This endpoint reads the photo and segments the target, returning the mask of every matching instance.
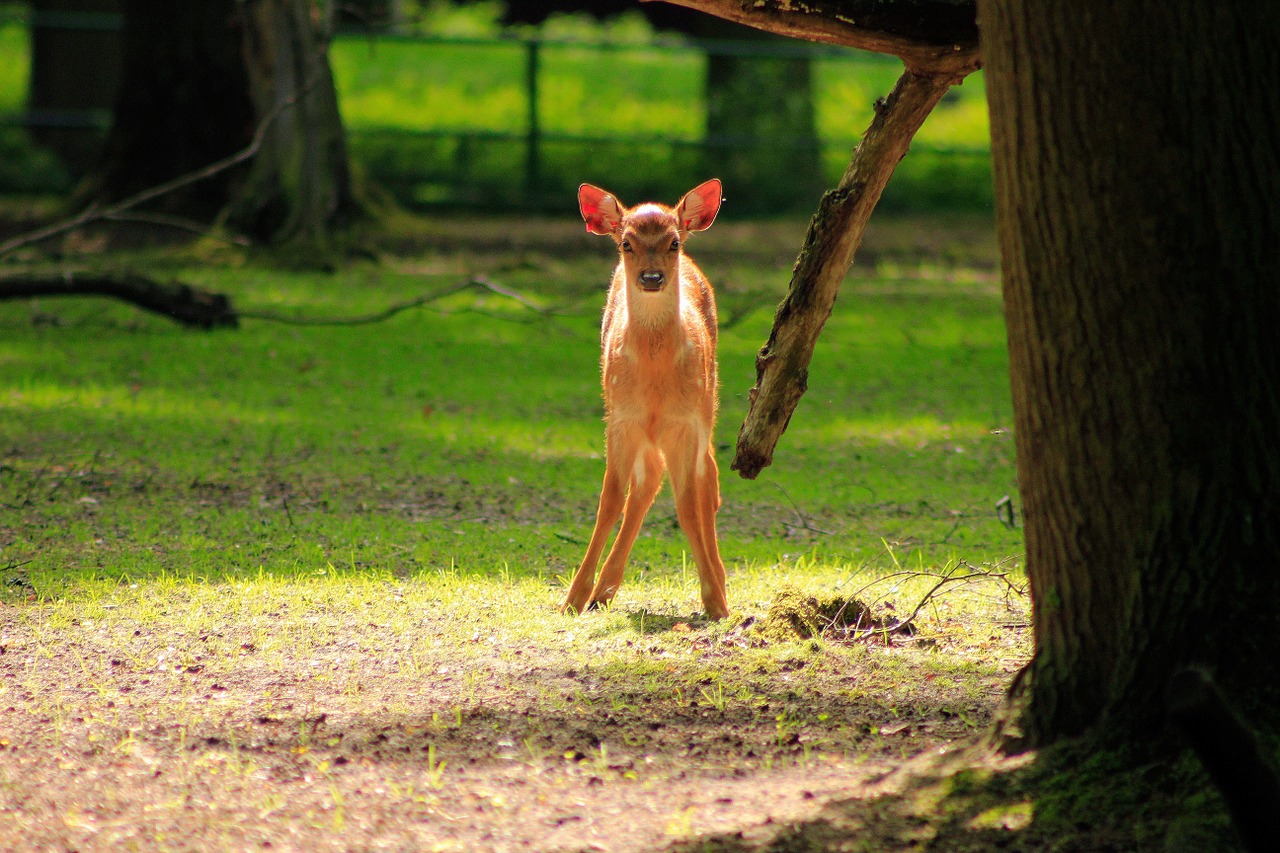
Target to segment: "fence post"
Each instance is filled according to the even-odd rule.
[[[526,156],[526,170],[525,179],[527,199],[531,202],[536,201],[540,183],[540,127],[538,105],[538,81],[540,58],[540,41],[534,37],[526,41],[526,91],[528,112],[527,121]]]

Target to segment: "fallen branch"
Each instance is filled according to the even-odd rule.
[[[133,272],[90,272],[65,271],[56,273],[24,273],[0,277],[0,301],[48,296],[104,296],[118,299],[166,316],[184,325],[201,328],[236,327],[242,318],[300,326],[354,326],[382,322],[412,308],[420,307],[472,288],[482,289],[510,299],[541,316],[552,316],[555,312],[540,306],[519,292],[480,276],[475,276],[426,294],[394,304],[380,311],[364,315],[323,318],[293,317],[266,311],[237,311],[226,294],[208,291],[180,282],[159,282]]]
[[[104,296],[118,299],[166,316],[183,325],[206,329],[237,326],[237,315],[227,295],[201,289],[181,282],[160,282],[132,272],[91,272],[67,270],[59,273],[25,273],[0,277],[0,301],[26,298],[56,296]]]

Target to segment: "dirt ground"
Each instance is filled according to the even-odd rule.
[[[919,642],[851,648],[811,642],[791,643],[769,658],[749,649],[751,629],[711,636],[704,625],[674,621],[632,643],[639,667],[595,668],[550,649],[512,649],[477,635],[465,656],[449,649],[406,670],[394,647],[368,659],[361,650],[385,640],[375,625],[344,633],[303,657],[261,665],[255,644],[223,636],[111,636],[84,625],[78,646],[48,644],[49,624],[0,609],[0,848],[70,850],[158,849],[639,851],[698,848],[704,839],[754,839],[763,844],[832,803],[868,792],[908,756],[945,751],[987,725],[1007,674],[979,678],[940,675]],[[1026,649],[1022,629],[995,630],[1012,668]],[[727,674],[722,682],[684,683],[696,662],[714,662]],[[887,696],[858,690],[858,680],[873,681]],[[900,691],[883,679],[901,677]]]

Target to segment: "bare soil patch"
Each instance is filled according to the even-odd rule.
[[[193,635],[170,618],[128,630],[128,624],[83,620],[69,625],[58,608],[5,606],[0,652],[0,837],[4,846],[38,849],[537,850],[641,851],[809,820],[833,801],[866,792],[906,757],[960,741],[988,722],[1007,674],[987,667],[943,672],[918,643],[851,647],[814,641],[772,644],[748,628],[722,631],[682,616],[634,612],[625,619],[643,629],[618,628],[618,612],[564,620],[565,646],[533,648],[462,618],[473,630],[455,645],[458,626],[442,608],[415,618],[414,630],[352,621],[325,625],[339,615],[297,600],[276,613],[281,633],[254,622]],[[315,626],[316,639],[289,643],[296,621]],[[582,635],[597,634],[598,656],[583,655]],[[447,640],[434,646],[420,641],[433,634]],[[1022,636],[1000,638],[1021,648]]]

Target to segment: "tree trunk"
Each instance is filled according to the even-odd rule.
[[[313,19],[310,0],[245,0],[242,5],[245,24],[244,63],[249,75],[249,88],[259,121],[270,120],[260,156],[254,158],[247,185],[227,210],[230,223],[256,239],[275,242],[319,237],[353,217],[358,209],[352,192],[344,132],[323,34]]]
[[[147,208],[206,222],[223,213],[230,225],[264,243],[317,237],[351,217],[358,210],[352,195],[344,135],[326,50],[308,0],[212,0],[206,3],[168,3],[157,0],[124,0],[125,68],[113,124],[99,168],[88,178],[80,193],[82,203],[106,204],[206,166],[248,146],[260,126],[266,125],[260,148],[246,166],[228,170],[150,203]]]
[[[242,29],[236,0],[212,0],[200,3],[174,3],[163,0],[124,0],[123,75],[115,104],[113,122],[96,169],[89,174],[77,193],[79,204],[109,204],[216,161],[246,146],[254,133],[255,115],[240,50]],[[148,208],[207,222],[224,207],[244,173],[232,170],[157,200]]]
[[[1189,665],[1206,668],[1252,723],[1275,726],[1280,659],[1273,651],[1280,628],[1280,258],[1280,86],[1280,18],[1262,4],[1090,4],[1087,20],[1078,6],[980,0],[1015,414],[1017,454],[1034,614],[1035,651],[1011,690],[1013,718],[1005,748],[1015,751],[1091,731],[1149,740],[1164,727],[1170,679]]]

